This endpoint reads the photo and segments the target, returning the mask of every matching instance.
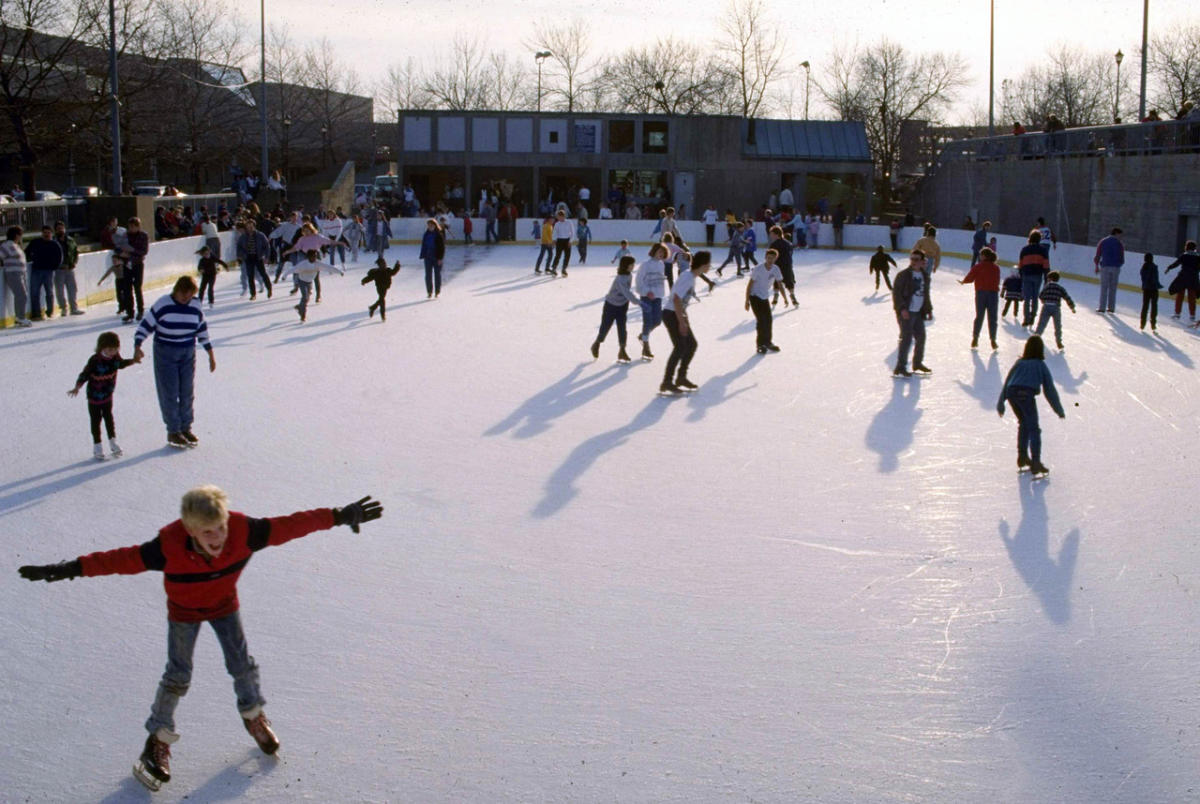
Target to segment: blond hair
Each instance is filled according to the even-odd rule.
[[[197,487],[186,492],[181,501],[181,520],[186,524],[201,526],[209,526],[224,523],[228,518],[228,495],[220,488],[211,484]]]

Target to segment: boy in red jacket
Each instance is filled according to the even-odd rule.
[[[135,574],[150,570],[163,571],[168,611],[168,660],[146,727],[149,734],[133,775],[153,791],[170,780],[170,745],[179,739],[174,722],[174,710],[190,684],[193,650],[202,622],[211,623],[222,648],[227,669],[233,678],[238,708],[245,727],[265,753],[273,755],[280,745],[262,709],[265,701],[260,692],[258,667],[249,653],[240,620],[236,583],[254,552],[339,525],[348,525],[357,534],[361,523],[380,518],[383,506],[368,496],[342,508],[321,508],[278,517],[260,519],[229,511],[227,494],[216,486],[208,485],[189,490],[182,498],[180,519],[162,528],[154,539],[141,545],[93,553],[53,565],[19,567],[20,575],[29,580],[54,581],[111,574]]]

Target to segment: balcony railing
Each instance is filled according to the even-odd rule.
[[[61,200],[6,203],[0,205],[0,228],[6,229],[12,226],[20,226],[26,235],[40,234],[42,227],[48,225],[53,227],[58,220],[64,221],[68,232],[73,234],[86,231],[86,199],[62,199]]]
[[[1200,152],[1200,120],[1171,121],[1064,129],[1056,132],[1033,132],[1023,134],[954,141],[946,144],[935,160],[939,166],[950,162],[973,161],[993,161],[1069,157],[1074,158]]]

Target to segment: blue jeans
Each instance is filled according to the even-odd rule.
[[[427,293],[435,293],[440,294],[441,282],[441,275],[442,267],[436,258],[424,258],[425,276],[425,282]]]
[[[548,271],[553,255],[554,248],[552,244],[541,244],[537,260],[535,263],[535,271],[539,271],[541,268],[543,258],[545,258],[545,263]]]
[[[1040,464],[1041,452],[1040,429],[1036,404],[1035,389],[1022,386],[1009,386],[1005,396],[1018,421],[1018,455],[1023,458],[1030,458],[1033,464]]]
[[[30,296],[31,316],[42,316],[42,296],[44,295],[47,315],[53,315],[54,309],[53,291],[54,287],[54,270],[43,270],[30,270],[31,285]]]
[[[1109,311],[1115,310],[1116,295],[1121,267],[1100,265],[1100,302],[1097,308]],[[36,305],[36,292],[34,304]]]
[[[1025,325],[1032,325],[1037,317],[1039,304],[1039,296],[1043,279],[1043,275],[1039,273],[1033,274],[1022,274],[1021,278],[1022,282],[1023,318]]]
[[[997,324],[998,302],[999,295],[997,291],[976,291],[975,298],[976,314],[973,325],[973,339],[977,340],[981,331],[985,314],[987,319],[990,340],[995,342],[997,335]]]
[[[168,433],[180,433],[190,430],[193,421],[194,383],[196,349],[194,344],[175,345],[154,341],[154,373],[161,413]]]
[[[639,301],[642,311],[643,325],[640,339],[644,341],[648,341],[650,332],[658,326],[662,321],[662,298],[647,299],[644,297]]]
[[[1046,328],[1049,319],[1053,320],[1056,343],[1062,343],[1061,305],[1057,305],[1043,304],[1038,323],[1036,327],[1035,334],[1040,336]]]
[[[300,293],[301,298],[298,306],[300,317],[303,321],[306,317],[306,312],[311,291],[312,283],[300,279],[296,276],[296,283]]]
[[[628,303],[620,305],[612,305],[606,301],[603,306],[602,319],[596,342],[601,344],[605,339],[612,325],[616,324],[620,348],[624,349],[626,345],[627,333],[626,327]]]
[[[145,724],[147,731],[153,733],[160,729],[175,732],[174,713],[180,698],[188,692],[192,672],[194,647],[202,623],[188,623],[168,621],[168,659],[149,717]],[[238,710],[244,714],[266,703],[260,691],[258,666],[249,654],[239,615],[237,611],[225,617],[208,621],[213,627],[223,652],[226,669],[233,678]]]

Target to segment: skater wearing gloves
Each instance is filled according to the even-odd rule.
[[[195,349],[197,340],[208,354],[210,372],[215,372],[216,363],[200,303],[196,298],[197,285],[190,275],[177,279],[171,294],[161,298],[153,304],[137,328],[134,338],[134,360],[139,362],[144,356],[141,345],[147,337],[154,335],[154,364],[156,388],[161,412],[167,431],[167,445],[183,449],[198,446],[198,439],[192,432],[194,395]]]
[[[996,262],[996,254],[993,249],[985,246],[979,252],[980,260],[972,266],[959,284],[973,283],[975,287],[975,318],[973,324],[971,348],[976,349],[984,318],[986,314],[991,346],[993,350],[998,349],[997,336],[997,318],[1000,281],[1000,269]]]
[[[112,412],[113,398],[119,370],[139,362],[141,358],[125,359],[120,357],[120,341],[117,333],[109,331],[100,334],[97,341],[96,350],[78,376],[75,386],[66,393],[75,398],[85,383],[95,460],[104,460],[105,456],[101,442],[100,423],[104,423],[108,438],[111,456],[115,459],[123,454],[115,439],[115,427]]]
[[[1041,336],[1045,329],[1049,319],[1053,319],[1056,344],[1058,349],[1063,350],[1061,315],[1061,304],[1064,300],[1074,315],[1076,310],[1074,302],[1065,289],[1059,282],[1060,276],[1057,271],[1051,271],[1047,277],[1048,281],[1038,297],[1043,304],[1035,334]]]
[[[664,261],[667,251],[665,246],[660,243],[652,246],[649,253],[649,258],[638,267],[634,282],[636,292],[640,299],[639,303],[642,311],[642,331],[639,335],[642,345],[642,360],[653,360],[649,344],[650,333],[662,322],[662,314],[663,296],[666,291],[666,278]]]
[[[433,298],[440,295],[441,283],[441,274],[445,251],[445,234],[441,227],[435,219],[431,218],[426,221],[426,230],[423,235],[418,258],[424,261],[427,298]]]
[[[1157,332],[1157,312],[1159,292],[1163,287],[1159,279],[1158,266],[1153,260],[1152,254],[1146,252],[1140,274],[1143,297],[1140,320],[1140,329],[1144,331],[1147,323],[1147,315],[1149,311],[1149,320],[1152,332]]]
[[[893,288],[889,276],[890,267],[898,267],[894,259],[885,251],[883,246],[879,245],[875,253],[871,256],[869,266],[869,273],[874,275],[875,281],[875,290],[879,289],[881,277],[889,291]]]
[[[632,290],[632,272],[635,260],[631,255],[622,256],[616,274],[604,301],[601,323],[597,338],[591,346],[591,352],[594,358],[598,359],[600,346],[605,339],[612,325],[616,323],[619,345],[618,362],[625,363],[630,362],[630,358],[626,351],[627,333],[626,325],[629,302],[640,303],[640,299]]]
[[[1190,240],[1185,243],[1185,250],[1165,269],[1164,276],[1177,267],[1180,269],[1177,277],[1172,281],[1168,292],[1175,297],[1175,306],[1172,318],[1177,319],[1181,318],[1183,301],[1186,296],[1191,321],[1196,322],[1196,298],[1200,288],[1200,256],[1197,252],[1197,245],[1195,241]]]
[[[224,261],[212,255],[210,247],[205,245],[195,253],[201,257],[197,266],[197,271],[201,278],[197,299],[202,303],[207,290],[209,308],[213,308],[215,278],[220,266],[228,272],[229,266]]]
[[[392,269],[388,269],[386,261],[380,256],[376,261],[375,267],[368,271],[361,281],[362,286],[374,281],[378,296],[377,300],[368,307],[369,317],[373,317],[377,308],[380,314],[381,321],[386,321],[386,309],[385,302],[387,293],[391,286],[393,277],[401,270],[401,265],[398,260]]]
[[[1022,357],[1014,364],[1007,376],[997,404],[998,414],[1003,418],[1006,399],[1018,420],[1018,471],[1028,468],[1034,476],[1045,476],[1049,470],[1041,461],[1041,442],[1036,400],[1040,387],[1045,393],[1045,397],[1059,418],[1065,417],[1051,374],[1044,361],[1044,343],[1038,335],[1028,337]]]
[[[917,248],[910,253],[910,264],[898,273],[893,285],[893,305],[900,331],[900,341],[893,375],[897,377],[912,377],[912,372],[908,371],[909,348],[913,348],[913,371],[923,374],[931,374],[931,369],[923,364],[926,333],[925,328],[925,314],[929,306],[928,288],[929,276],[926,271],[927,259],[925,254]]]
[[[688,379],[687,372],[697,348],[697,342],[687,314],[688,299],[694,294],[695,276],[704,274],[711,266],[711,254],[707,251],[698,251],[692,258],[690,269],[681,271],[663,307],[663,323],[671,338],[672,351],[667,361],[663,381],[660,386],[660,394],[675,394],[693,390],[699,387]]]
[[[768,299],[773,289],[777,298],[783,279],[782,273],[776,264],[777,252],[772,247],[765,252],[764,263],[753,268],[746,287],[745,310],[753,311],[756,321],[756,345],[757,353],[777,352],[781,349],[772,342],[772,328],[773,324],[771,306]]]
[[[300,290],[301,300],[294,308],[298,312],[301,324],[305,322],[309,296],[313,285],[317,280],[322,269],[335,270],[344,276],[344,269],[319,261],[320,251],[311,248],[306,254],[306,261],[302,262],[297,265],[288,267],[283,275],[293,274]]]
[[[170,746],[178,740],[174,715],[180,698],[187,693],[192,675],[194,646],[202,625],[210,622],[221,646],[227,670],[232,675],[238,710],[245,728],[265,754],[275,754],[280,744],[264,713],[258,666],[248,650],[240,618],[237,585],[242,570],[255,552],[343,524],[358,533],[361,524],[381,518],[382,505],[368,495],[342,508],[320,508],[272,518],[254,518],[229,509],[227,495],[219,487],[208,485],[189,490],[182,498],[180,518],[162,528],[154,538],[144,544],[84,555],[72,560],[50,565],[19,567],[19,574],[27,580],[52,582],[80,577],[160,571],[164,577],[168,618],[168,660],[145,726],[148,736],[133,775],[149,789],[157,790],[170,779]]]

